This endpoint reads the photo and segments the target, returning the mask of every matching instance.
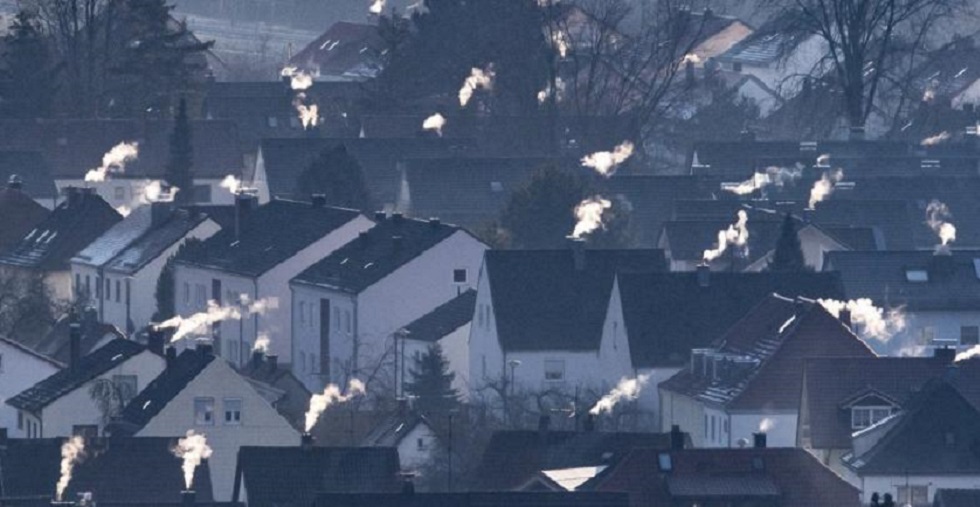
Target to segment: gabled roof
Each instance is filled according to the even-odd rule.
[[[190,211],[183,209],[174,210],[160,223],[155,224],[140,237],[121,250],[104,266],[107,271],[118,273],[131,274],[136,273],[152,261],[156,259],[175,244],[184,240],[191,231],[210,218],[207,214]]]
[[[358,217],[359,211],[284,200],[275,200],[249,211],[238,236],[233,228],[224,229],[201,243],[199,248],[184,251],[178,257],[179,263],[205,268],[211,268],[248,276],[258,276],[296,255],[300,251]]]
[[[240,488],[244,487],[247,492],[249,506],[259,507],[286,506],[300,507],[310,505],[319,493],[391,493],[400,491],[401,483],[398,476],[399,468],[399,457],[396,449],[389,447],[260,447],[244,446],[239,449],[234,498],[240,498]]]
[[[99,322],[96,310],[91,309],[82,313],[79,321],[81,334],[80,351],[83,356],[91,353],[101,345],[105,345],[113,340],[127,338],[115,325]],[[26,345],[39,352],[65,364],[70,361],[70,341],[69,337],[71,317],[67,315],[58,319],[45,336],[41,337],[37,340],[21,341]]]
[[[282,393],[279,398],[271,401],[277,411],[293,424],[298,430],[302,429],[305,413],[308,409],[311,393],[294,375],[288,367],[281,366],[260,352],[253,352],[252,359],[238,371],[245,378],[268,385]]]
[[[672,221],[664,223],[660,241],[666,241],[665,249],[669,249],[669,258],[674,261],[701,261],[705,250],[715,248],[719,231],[724,230],[733,222],[733,218],[726,220]],[[747,246],[744,250],[734,247],[713,262],[719,264],[732,264],[733,259],[736,266],[744,267],[761,259],[774,249],[781,232],[781,221],[778,216],[766,220],[748,220],[746,226],[749,233]]]
[[[68,199],[60,204],[45,220],[39,223],[18,242],[0,256],[0,264],[47,271],[62,270],[68,269],[70,259],[110,227],[122,220],[122,216],[100,197],[87,189],[72,189]]]
[[[674,201],[685,199],[707,199],[718,193],[720,180],[715,178],[694,176],[627,175],[618,173],[601,183],[606,187],[606,192],[613,195],[621,195],[627,199],[632,206],[629,225],[631,236],[640,245],[646,247],[655,247],[664,223],[673,219]]]
[[[117,339],[87,355],[80,358],[77,366],[67,368],[52,375],[6,401],[10,405],[17,409],[32,413],[37,413],[63,396],[83,386],[92,380],[146,350],[144,346],[132,341],[121,339]]]
[[[31,348],[26,346],[19,342],[2,336],[0,336],[0,342],[39,360],[45,362],[58,369],[64,368],[65,364],[38,352]]]
[[[400,215],[394,215],[378,222],[374,227],[361,233],[359,237],[343,246],[297,275],[292,282],[325,287],[350,293],[357,294],[374,285],[458,232],[468,233],[456,226],[444,224],[436,220],[425,221],[406,218]]]
[[[472,321],[475,309],[476,297],[476,290],[469,289],[453,299],[437,307],[427,314],[406,325],[403,329],[406,339],[434,343]]]
[[[172,364],[168,364],[162,373],[153,380],[123,409],[118,418],[119,427],[125,432],[132,432],[143,427],[162,411],[165,406],[179,394],[203,371],[213,362],[216,357],[205,349],[187,349],[182,352]]]
[[[540,492],[494,491],[489,492],[439,493],[419,493],[405,494],[401,493],[333,494],[323,494],[317,495],[315,506],[320,507],[628,507],[630,498],[625,494],[614,492]]]
[[[737,43],[725,53],[719,56],[719,60],[750,65],[766,66],[785,57],[795,50],[798,45],[809,39],[812,35],[800,27],[801,14],[789,11],[781,14],[763,24],[751,34]]]
[[[158,208],[167,204],[157,203],[156,206],[152,205],[140,206],[135,209],[127,216],[107,230],[72,258],[72,262],[97,267],[101,267],[121,251],[141,237],[154,226],[154,213],[153,208]]]
[[[932,99],[924,102],[948,101],[964,91],[980,78],[980,48],[976,47],[972,37],[957,37],[942,47],[932,52],[923,60],[923,64],[914,71],[915,80],[914,85],[916,90],[921,94],[931,93]]]
[[[332,77],[361,78],[374,77],[382,68],[383,56],[388,46],[376,24],[361,24],[341,21],[333,24],[319,37],[297,53],[290,60],[290,64],[315,74]]]
[[[17,243],[29,232],[49,215],[49,211],[33,199],[24,191],[7,186],[0,189],[0,216],[5,217],[0,227],[0,252]]]
[[[22,192],[33,199],[52,199],[57,197],[57,189],[48,164],[39,151],[26,151],[0,150],[0,183],[6,184],[14,175],[23,183]]]
[[[425,417],[414,411],[399,411],[393,413],[370,431],[361,442],[361,446],[376,447],[397,447],[403,439],[409,435],[417,426],[421,425],[430,426]]]
[[[784,294],[788,297],[832,298],[843,299],[843,291],[836,273],[743,273],[713,272],[709,274],[706,287],[699,282],[697,272],[679,273],[625,274],[618,276],[624,315],[625,330],[629,339],[633,368],[644,368],[667,366],[675,367],[686,364],[692,348],[708,347],[720,339],[733,325],[760,305],[768,303],[777,306],[784,306],[784,298],[774,298],[773,293]]]
[[[599,491],[621,491],[631,493],[631,505],[673,505],[679,501],[744,501],[746,497],[770,501],[775,489],[779,496],[778,505],[800,507],[822,507],[831,505],[843,507],[858,507],[860,491],[820,463],[813,455],[801,448],[750,448],[746,449],[687,449],[679,451],[660,451],[653,449],[639,449],[632,452],[616,465],[599,476],[595,489]],[[670,471],[665,471],[661,466],[665,462],[670,464]]]
[[[576,267],[575,252],[570,248],[553,250],[491,250],[486,252],[484,264],[490,290],[499,342],[504,351],[531,351],[550,350],[581,351],[598,349],[615,274],[625,272],[654,272],[666,270],[662,250],[584,250],[581,265]]]

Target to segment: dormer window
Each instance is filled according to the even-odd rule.
[[[893,407],[887,406],[853,406],[851,410],[852,429],[858,430],[866,428],[874,425],[893,414]]]

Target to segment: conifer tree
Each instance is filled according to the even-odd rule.
[[[193,161],[192,131],[186,108],[186,101],[182,98],[179,103],[178,111],[175,118],[173,130],[170,136],[170,156],[166,170],[166,179],[168,183],[178,189],[175,200],[181,204],[190,204],[194,202]]]
[[[773,272],[799,272],[808,271],[809,267],[806,264],[800,240],[797,231],[795,221],[788,213],[784,219],[773,255],[773,257],[769,264],[768,269]]]
[[[416,397],[416,406],[422,413],[451,410],[458,402],[458,392],[451,386],[455,378],[455,374],[449,371],[449,361],[444,357],[440,344],[432,344],[426,352],[415,358],[413,367],[410,369],[411,381],[406,383],[405,388],[406,392]]]

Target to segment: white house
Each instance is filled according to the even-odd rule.
[[[207,462],[210,469],[214,498],[218,501],[228,501],[232,495],[238,449],[243,446],[296,446],[300,440],[300,434],[255,388],[251,382],[239,374],[226,361],[216,360],[210,345],[201,343],[195,350],[188,349],[178,356],[172,348],[168,350],[167,369],[126,406],[112,431],[139,437],[180,437],[190,430],[204,434],[213,453]]]
[[[164,359],[141,345],[129,340],[117,339],[83,357],[74,354],[68,366],[7,400],[7,404],[18,410],[18,421],[22,420],[23,432],[27,438],[65,437],[79,434],[87,436],[101,435],[114,411],[133,398],[164,369]],[[110,401],[103,407],[92,390],[94,384],[105,381],[105,387],[112,387]],[[77,351],[80,344],[72,346]],[[77,333],[72,340],[78,341]]]
[[[428,420],[419,414],[409,410],[401,410],[385,419],[368,433],[362,441],[360,446],[377,447],[392,447],[397,449],[402,472],[419,473],[424,473],[423,469],[444,457],[436,454],[439,449],[437,436]]]
[[[179,315],[188,316],[206,310],[210,301],[225,307],[235,307],[242,316],[215,323],[210,330],[200,329],[199,334],[208,334],[214,339],[215,353],[240,366],[249,360],[252,344],[263,334],[271,340],[270,353],[289,360],[297,372],[302,364],[292,345],[292,295],[289,282],[302,271],[329,255],[375,224],[357,211],[326,206],[324,199],[316,198],[310,203],[278,200],[258,207],[255,197],[244,193],[239,196],[236,226],[222,230],[201,243],[199,248],[184,252],[177,257],[175,272],[176,311]],[[260,302],[265,308],[258,308],[254,305]]]
[[[454,375],[453,387],[462,397],[467,394],[470,376],[469,341],[472,320],[474,315],[477,294],[474,289],[470,289],[405,326],[396,333],[396,362],[395,377],[396,393],[402,397],[405,382],[410,381],[409,374],[415,359],[420,357],[433,345],[438,344]]]
[[[486,245],[462,228],[444,224],[435,219],[427,221],[408,219],[397,213],[387,217],[379,213],[376,217],[377,225],[300,273],[289,283],[292,294],[292,353],[294,372],[312,390],[318,391],[328,382],[342,383],[361,372],[374,370],[381,360],[388,361],[394,348],[396,331],[473,287]]]
[[[62,369],[64,365],[52,359],[37,353],[15,341],[0,336],[0,400],[7,400],[26,390]],[[21,438],[26,437],[25,425],[22,416],[18,417],[20,411],[9,404],[0,405],[0,428],[6,428],[10,437]]]

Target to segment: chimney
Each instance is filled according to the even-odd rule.
[[[312,207],[317,208],[322,208],[326,207],[326,198],[325,194],[313,194],[311,197],[311,201]]]
[[[572,252],[573,262],[575,271],[583,271],[586,267],[586,262],[585,243],[584,239],[568,236],[567,239],[570,249]]]
[[[76,369],[80,360],[81,354],[81,324],[78,322],[77,317],[73,311],[69,316],[70,321],[69,328],[69,340],[70,354],[69,365],[72,370]]]
[[[746,128],[741,131],[739,135],[740,141],[748,143],[756,141],[756,134],[752,131]]]
[[[268,354],[270,355],[266,355],[266,361],[270,369],[270,371],[275,372],[278,366],[278,356],[273,354]]]
[[[438,217],[433,217],[429,219],[429,223],[433,228],[437,228],[441,225],[441,221]]]
[[[251,367],[257,371],[263,363],[264,353],[260,350],[253,350],[251,358]]]
[[[842,308],[839,313],[839,319],[842,324],[849,328],[853,327],[852,326],[852,320],[851,311],[846,308]]]
[[[592,413],[588,413],[585,417],[583,424],[583,431],[587,433],[591,433],[595,431],[596,417]]]
[[[936,250],[931,258],[929,269],[930,279],[936,281],[949,279],[955,274],[956,268],[952,254],[948,248],[940,248]]]
[[[14,190],[22,190],[23,186],[23,181],[19,175],[13,174],[8,178],[7,188]]]
[[[74,208],[80,205],[82,201],[83,195],[81,189],[77,187],[69,186],[65,190],[67,197],[68,208]]]
[[[303,450],[308,451],[312,449],[314,444],[314,439],[310,433],[303,433],[301,436],[301,441],[300,446]]]
[[[403,482],[401,491],[402,495],[411,496],[415,494],[415,488],[414,483],[411,477],[407,477]]]
[[[8,429],[4,427],[0,427],[0,450],[6,449],[8,444]]]
[[[697,282],[699,287],[706,288],[710,286],[710,268],[708,264],[699,264],[696,269]]]
[[[172,203],[168,202],[155,202],[150,203],[151,225],[155,227],[159,226],[168,220],[172,212]]]
[[[809,224],[813,223],[814,213],[815,210],[812,208],[804,208],[802,212],[802,218],[805,224]]]
[[[208,338],[199,338],[196,343],[196,349],[201,356],[203,357],[214,356],[214,349],[212,341]]]
[[[167,346],[165,353],[166,364],[166,368],[170,369],[174,367],[177,358],[177,354],[176,349],[172,346]]]
[[[685,446],[685,438],[684,434],[680,429],[679,425],[672,425],[670,433],[670,440],[671,450],[683,450]]]
[[[762,432],[754,432],[753,435],[754,448],[762,449],[767,447],[767,437],[766,433]]]
[[[242,231],[249,215],[257,206],[257,199],[254,193],[242,189],[235,197],[235,238],[239,239]]]
[[[695,65],[693,61],[687,61],[685,64],[685,86],[689,88],[693,88],[696,84]]]
[[[539,415],[538,428],[539,437],[542,443],[547,442],[548,436],[550,429],[550,415]]]
[[[384,222],[387,218],[387,214],[383,211],[376,211],[374,215],[374,217],[375,221],[380,222]]]
[[[942,361],[943,362],[951,365],[954,364],[956,353],[956,349],[946,346],[934,348],[933,357]]]
[[[181,493],[181,505],[184,507],[190,507],[195,505],[196,501],[196,495],[195,491],[191,490],[182,490]]]
[[[399,224],[404,220],[404,216],[401,212],[396,212],[391,214],[391,218],[394,223]]]
[[[151,323],[149,327],[148,336],[148,349],[155,354],[162,356],[164,355],[164,330],[156,329],[155,324]]]

